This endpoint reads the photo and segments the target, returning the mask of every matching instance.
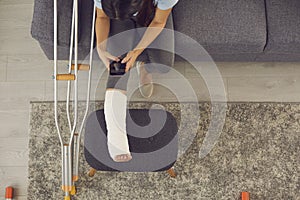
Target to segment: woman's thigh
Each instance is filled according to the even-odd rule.
[[[129,19],[124,21],[112,19],[110,21],[110,29],[109,36],[107,42],[107,51],[111,53],[111,54],[115,56],[119,56],[124,54],[133,49],[137,34],[135,30],[135,22]]]
[[[127,86],[128,80],[130,76],[130,71],[129,71],[122,76],[114,76],[108,75],[108,79],[106,85],[106,89],[117,89],[125,91],[127,91]]]
[[[147,62],[146,69],[149,72],[157,72],[164,73],[169,71],[168,67],[173,67],[174,65],[174,61],[175,57],[174,52],[174,34],[173,29],[174,31],[172,13],[168,16],[167,22],[165,28],[158,36],[153,42],[150,46],[151,47],[152,46],[153,48],[147,48],[143,53],[147,54],[148,56],[149,61]],[[144,33],[146,29],[147,28],[143,29],[138,29],[137,33],[139,38],[141,38]],[[162,67],[154,63],[158,63],[167,66],[162,68]]]
[[[107,44],[107,51],[111,53],[112,55],[116,56],[120,56],[126,53],[131,50],[134,46],[135,39],[137,34],[135,30],[135,22],[131,20],[125,20],[123,21],[111,19],[110,24],[110,30],[108,39]],[[106,88],[111,88],[118,89],[126,91],[127,89],[127,85],[130,74],[130,72],[128,72],[122,76],[114,76],[108,75],[108,79],[107,81]]]

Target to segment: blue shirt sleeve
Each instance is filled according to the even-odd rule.
[[[175,6],[179,0],[157,0],[157,7],[162,10],[166,10],[171,8]],[[94,0],[94,2],[97,8],[102,9],[102,7],[101,0]]]
[[[94,0],[95,6],[100,9],[102,9],[102,5],[101,0]]]
[[[179,0],[157,0],[157,7],[162,10],[166,10],[171,8],[175,6]]]

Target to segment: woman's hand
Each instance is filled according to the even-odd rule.
[[[131,50],[133,51],[129,51],[126,56],[127,57],[124,57],[121,63],[126,63],[126,67],[125,72],[128,72],[129,70],[133,65],[137,58],[141,53],[141,50]]]
[[[108,52],[99,48],[98,47],[98,52],[100,59],[101,59],[105,66],[108,70],[109,71],[110,60],[116,61],[118,62],[121,60],[117,57],[112,55]]]

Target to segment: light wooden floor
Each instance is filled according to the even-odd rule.
[[[29,106],[29,101],[40,100],[52,100],[53,96],[52,93],[53,89],[51,77],[52,73],[52,62],[47,60],[36,41],[31,38],[30,33],[30,28],[33,10],[33,0],[25,0],[21,1],[13,0],[0,0],[0,113],[0,123],[1,127],[0,142],[0,196],[3,196],[5,187],[12,184],[16,189],[16,199],[26,199],[28,150]],[[255,101],[300,102],[300,63],[217,63],[223,79],[226,90],[228,101]],[[186,77],[194,88],[199,100],[209,101],[209,95],[203,80],[195,72],[192,68],[178,63],[175,68]],[[174,99],[174,96],[166,94],[160,95],[163,91],[163,88],[158,89],[154,100],[168,101]],[[97,74],[100,69],[96,69],[93,84],[94,89],[98,85],[105,85],[105,79],[101,79],[97,84]],[[168,83],[176,81],[175,77],[169,77]],[[140,96],[136,95],[132,100],[141,100]],[[95,96],[103,99],[103,93]]]

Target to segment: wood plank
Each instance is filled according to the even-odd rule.
[[[16,56],[8,56],[7,71],[7,81],[36,81],[51,80],[53,72],[53,67],[50,67],[53,65],[53,61],[50,61],[44,57],[36,56],[22,55],[18,55]]]
[[[45,80],[52,81],[53,69],[54,63],[52,60],[48,60],[45,56],[32,55],[32,54],[28,55],[19,55],[7,55],[7,81],[40,81]],[[101,76],[101,80],[107,78],[107,71],[103,72],[100,67],[96,66],[93,69],[93,73],[92,80],[98,80],[101,73],[103,73],[103,76]],[[68,61],[58,61],[58,74],[68,73]],[[88,72],[82,71],[78,72],[80,80],[88,80]]]
[[[33,12],[33,4],[7,4],[9,5],[2,4],[0,7],[0,23],[1,25],[0,30],[1,34],[0,39],[1,44],[0,49],[0,54],[10,55],[27,54],[30,52],[36,54],[41,54],[42,51],[39,46],[37,42],[31,37],[30,33],[31,23]]]
[[[158,79],[174,79],[180,77],[185,76],[185,68],[187,65],[187,63],[185,62],[176,62],[173,67],[173,69],[172,67],[168,73],[164,73],[158,74],[160,73],[154,73],[153,76],[154,77]],[[131,73],[137,70],[134,67],[131,72]]]
[[[1,190],[0,191],[0,196],[3,197],[4,197],[5,193],[5,189],[7,186],[11,186],[14,187],[14,195],[17,197],[13,199],[25,199],[25,198],[27,194],[27,182],[28,172],[27,167],[0,167],[0,173],[1,177],[0,186]]]
[[[14,166],[14,167],[18,166],[23,166],[23,167],[28,165],[28,155],[29,151],[28,146],[28,139],[29,141],[28,135],[27,137],[21,138],[1,138],[0,143],[0,167],[7,167]]]
[[[220,94],[227,95],[227,83],[225,78],[222,79],[210,77],[208,79],[209,83],[209,87],[212,93],[212,94],[209,93],[208,87],[203,79],[199,78],[191,78],[187,80],[175,79],[166,79],[152,80],[155,84],[156,82],[153,95],[151,98],[155,101],[179,101],[177,100],[184,101],[211,101],[211,96],[209,95],[213,95],[213,100],[221,101],[223,99]],[[225,90],[222,93],[219,83],[224,85]]]
[[[3,138],[11,138],[11,139],[15,138],[19,138],[28,137],[29,119],[29,112],[28,110],[26,111],[0,111],[1,132],[0,136],[1,140]]]
[[[295,71],[295,68],[300,68],[300,64],[299,63],[287,62],[217,62],[215,63],[223,77],[245,77],[260,76],[258,77],[265,76],[287,76],[294,75]],[[188,78],[194,78],[199,76],[199,74],[195,69],[195,68],[190,65],[186,65],[186,69],[185,73]]]
[[[0,81],[6,81],[6,77],[7,61],[7,56],[1,55],[0,56]]]
[[[108,74],[108,72],[102,63],[98,62],[93,62],[92,71],[92,79],[95,80],[99,80],[99,79],[103,80],[107,80]],[[84,79],[86,79],[89,77],[86,75],[85,74],[86,78]]]
[[[1,102],[0,107],[0,111],[5,112],[15,112],[15,111],[19,112],[21,111],[25,112],[26,111],[27,113],[30,108],[30,99],[26,99],[18,98],[16,99],[2,99]]]
[[[34,54],[42,55],[42,51],[38,43],[38,42],[33,39],[27,39],[17,38],[13,40],[0,40],[1,44],[0,49],[0,54],[9,55],[27,55],[29,51],[31,55]],[[0,23],[2,23],[1,20]]]
[[[0,3],[0,5],[18,5],[25,4],[29,4],[33,5],[34,4],[34,0],[24,0],[21,2],[18,0],[1,0]]]
[[[289,63],[292,64],[294,66],[295,70],[295,75],[299,75],[300,73],[300,62],[295,62],[297,63]],[[282,70],[283,70],[283,69],[282,68]]]
[[[99,83],[95,80],[94,79],[91,83],[91,100],[98,99],[102,100],[104,97],[104,93],[106,86],[106,80],[100,80]],[[80,80],[78,86],[78,96],[79,100],[85,100],[86,98],[87,84],[87,80]],[[65,82],[58,82],[58,99],[62,101],[66,101],[67,87],[67,83]],[[53,92],[54,88],[53,81],[46,81],[45,97],[44,100],[49,101],[53,101]],[[73,86],[71,90],[71,96],[73,93]]]
[[[244,77],[255,76],[256,74],[255,70],[260,64],[252,62],[216,62],[216,64],[219,70],[223,77]],[[239,70],[236,69],[238,68]]]
[[[261,62],[256,64],[254,69],[255,71],[256,76],[267,77],[265,76],[271,77],[286,76],[294,76],[297,71],[296,72],[297,67],[299,70],[300,66],[300,61],[299,63],[295,62]]]
[[[26,196],[17,196],[13,199],[18,200],[27,200],[29,198]]]
[[[31,40],[32,40],[32,36],[31,36],[30,32],[27,27],[25,28],[14,28],[10,29],[9,27],[5,29],[1,29],[0,27],[0,40],[3,41],[5,40],[12,41],[16,39]]]
[[[243,78],[239,77],[233,78],[228,78],[228,95],[230,101],[244,101],[265,102],[299,102],[300,98],[300,92],[299,94],[300,86],[300,76],[284,76],[282,77],[278,75],[277,77],[253,77]]]
[[[205,76],[208,77],[218,77],[223,76],[222,72],[219,65],[216,64],[218,63],[204,62],[195,62],[194,65],[187,63],[184,64],[185,70],[185,77],[190,78],[200,78]],[[213,70],[215,71],[212,71]]]
[[[31,4],[6,4],[8,5],[2,4],[0,7],[0,20],[1,28],[3,29],[7,28],[11,29],[12,27],[19,28],[28,28],[29,31],[29,29],[31,25],[30,21],[31,22],[33,14],[33,5]]]
[[[45,86],[43,81],[31,81],[29,82],[0,82],[0,100],[21,100],[25,101],[32,100],[43,100]]]

